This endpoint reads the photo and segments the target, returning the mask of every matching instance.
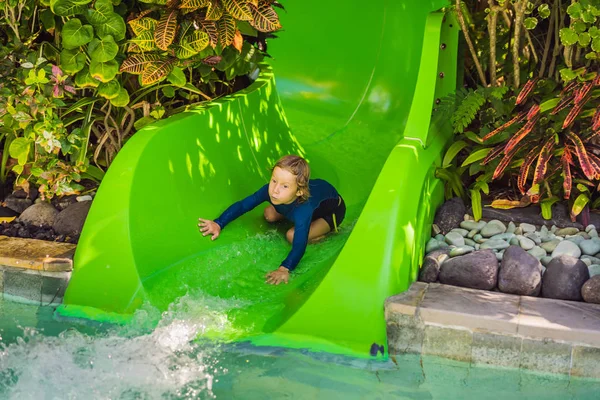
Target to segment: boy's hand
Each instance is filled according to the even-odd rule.
[[[270,272],[266,274],[266,283],[274,285],[278,285],[283,282],[287,285],[289,278],[289,271],[286,267],[280,266],[277,270]]]
[[[199,218],[199,222],[198,226],[203,236],[212,235],[210,240],[215,240],[220,236],[221,228],[215,221]]]

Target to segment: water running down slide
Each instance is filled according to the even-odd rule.
[[[181,297],[203,301],[211,312],[204,335],[227,340],[249,340],[258,345],[282,346],[368,357],[374,345],[387,347],[383,306],[384,298],[407,289],[416,276],[435,209],[442,200],[444,189],[433,173],[451,136],[447,121],[436,120],[435,101],[456,89],[458,28],[451,15],[438,10],[448,4],[442,0],[412,1],[377,0],[368,4],[355,0],[343,4],[306,0],[290,3],[280,17],[285,28],[278,39],[270,42],[268,51],[275,58],[251,87],[227,99],[216,100],[210,106],[168,118],[137,133],[126,145],[108,171],[91,208],[75,255],[74,272],[58,315],[114,322],[125,321],[144,313],[182,306]],[[215,243],[197,233],[197,217],[216,218],[229,204],[255,191],[269,179],[269,166],[283,154],[303,154],[309,161],[315,178],[323,178],[335,185],[347,203],[348,213],[340,232],[309,248],[288,285],[265,286],[264,274],[277,267],[290,249],[284,237],[286,224],[271,226],[263,220],[261,207],[229,224]]]

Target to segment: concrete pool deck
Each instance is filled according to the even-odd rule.
[[[429,284],[416,282],[405,292],[387,299],[385,307],[390,355],[394,356],[409,353],[436,356],[468,363],[521,369],[588,378],[600,379],[600,305],[585,303],[514,295],[463,288],[434,283]]]
[[[62,303],[63,296],[71,275],[73,263],[72,261],[76,246],[72,244],[0,236],[0,295],[6,299],[40,305],[56,305]]]

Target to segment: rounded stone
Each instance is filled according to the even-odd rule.
[[[506,232],[507,227],[501,221],[497,220],[491,220],[481,229],[480,234],[484,237],[489,237]]]
[[[448,252],[447,250],[436,250],[429,253],[425,256],[422,267],[420,271],[419,277],[419,281],[430,283],[438,281],[438,277],[441,266],[445,261],[449,259]]]
[[[550,253],[552,253],[561,241],[557,239],[553,239],[553,240],[546,242],[543,243],[539,246],[547,252]]]
[[[494,252],[490,249],[475,251],[468,254],[450,259],[442,264],[439,277],[439,281],[444,284],[448,284],[452,285],[484,290],[491,290],[497,285],[498,261]]]
[[[450,232],[454,232],[460,234],[462,237],[466,237],[469,232],[468,230],[460,228],[455,228],[450,231]]]
[[[547,266],[552,260],[552,257],[548,256],[545,256],[541,258],[540,261],[543,266]]]
[[[509,247],[509,243],[503,240],[499,239],[490,239],[485,242],[481,244],[480,248],[483,249],[501,250],[506,248]]]
[[[596,275],[591,278],[585,282],[581,290],[581,294],[585,302],[591,303],[600,304],[600,275]]]
[[[509,244],[512,245],[519,246],[520,241],[519,240],[517,237],[514,237],[509,240]]]
[[[479,231],[480,230],[485,226],[486,222],[484,221],[478,221],[480,222],[472,221],[464,221],[460,223],[460,227],[464,229],[471,230],[475,230]]]
[[[472,229],[467,235],[468,238],[473,239],[475,235],[480,231],[476,229]]]
[[[523,233],[529,233],[534,232],[536,231],[536,227],[534,225],[526,223],[522,223],[519,225],[521,228]]]
[[[589,233],[592,230],[596,230],[596,226],[592,224],[590,224],[586,226],[585,231],[585,232]]]
[[[460,233],[450,231],[447,235],[446,233],[445,241],[450,245],[459,246],[463,246],[465,245],[464,238]]]
[[[596,238],[592,239],[584,240],[578,244],[583,254],[588,255],[593,255],[599,252],[600,252],[600,239]]]
[[[506,233],[515,233],[516,227],[516,226],[513,221],[510,221],[507,227],[507,229]]]
[[[54,224],[57,217],[59,213],[52,205],[46,202],[40,202],[29,207],[21,214],[17,221],[27,225],[33,225],[39,227],[50,227]]]
[[[581,250],[578,245],[568,240],[566,240],[559,243],[556,247],[552,253],[552,259],[563,255],[567,255],[578,259],[581,255]]]
[[[542,296],[548,298],[579,301],[582,299],[581,290],[583,285],[589,278],[589,272],[588,267],[580,260],[567,254],[562,254],[553,259],[548,265],[544,277],[542,284]]]
[[[476,243],[476,242],[471,239],[465,238],[465,245],[474,247]]]
[[[511,246],[504,251],[504,256],[501,263],[498,276],[498,287],[500,291],[506,293],[529,296],[537,296],[540,292],[542,279],[541,272],[542,267],[539,260],[518,246]]]
[[[475,251],[475,247],[464,245],[466,246],[461,246],[451,249],[449,253],[451,257],[455,257],[470,253],[471,252]]]
[[[571,236],[567,236],[565,237],[565,241],[569,241],[578,245],[583,241],[586,239],[579,235],[573,235]]]
[[[538,246],[536,246],[530,250],[527,251],[527,252],[535,257],[539,260],[541,260],[541,258],[547,256],[547,254],[545,250]]]
[[[530,250],[534,248],[536,244],[535,243],[534,241],[526,237],[523,237],[523,238],[519,240],[519,244],[522,249],[525,250]]]
[[[569,227],[565,228],[559,229],[555,232],[554,233],[558,236],[562,236],[575,235],[580,231],[576,228],[572,227]]]
[[[598,275],[600,275],[600,264],[592,264],[588,266],[588,270],[591,278],[592,277]]]

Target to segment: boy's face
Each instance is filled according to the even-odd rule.
[[[289,171],[276,166],[273,171],[268,190],[271,202],[276,205],[286,204],[290,204],[296,200],[302,193],[302,192],[298,190],[297,181],[297,176]]]

